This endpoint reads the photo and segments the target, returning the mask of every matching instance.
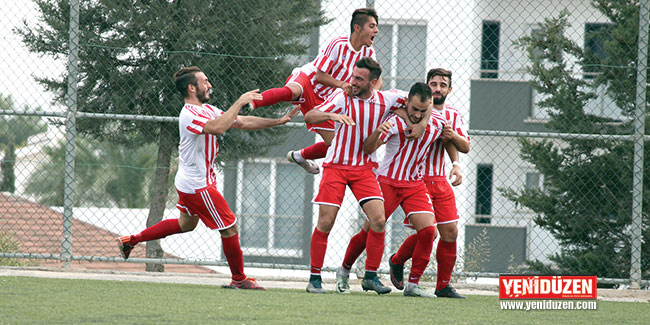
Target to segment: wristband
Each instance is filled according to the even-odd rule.
[[[459,168],[461,167],[459,162],[457,161],[453,161],[452,164],[452,166],[458,166]]]

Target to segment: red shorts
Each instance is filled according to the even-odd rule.
[[[330,205],[340,207],[346,190],[346,185],[349,186],[357,201],[360,202],[371,199],[379,199],[383,201],[383,196],[375,175],[371,169],[360,169],[350,170],[327,167],[324,167],[318,193],[312,202],[316,204]]]
[[[431,198],[437,224],[443,224],[457,222],[459,219],[454,193],[452,188],[445,176],[439,176],[427,179],[424,182]]]
[[[300,104],[302,114],[305,114],[315,107],[321,104],[324,100],[315,93],[311,82],[311,78],[302,71],[297,71],[288,77],[285,84],[294,83],[298,84],[302,89],[302,98],[305,101]],[[317,129],[323,130],[334,131],[335,125],[333,121],[327,121],[317,124],[305,123],[309,131],[316,132]]]
[[[214,230],[221,230],[229,228],[235,224],[237,220],[234,214],[230,209],[227,203],[223,197],[218,191],[215,184],[199,191],[194,194],[190,194],[178,191],[179,199],[176,206],[180,210],[192,216],[198,216],[207,227]]]
[[[403,221],[404,225],[412,229],[413,227],[408,217],[412,214],[419,213],[429,213],[433,219],[434,213],[431,200],[427,192],[427,190],[423,182],[418,182],[412,186],[408,187],[397,187],[384,182],[378,182],[385,198],[384,203],[386,221],[395,210],[400,205],[405,213],[405,217]]]

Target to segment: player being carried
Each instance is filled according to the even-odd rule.
[[[210,229],[219,231],[222,241],[222,248],[232,274],[231,288],[266,290],[244,274],[243,257],[238,234],[237,219],[216,187],[216,173],[214,165],[219,149],[217,137],[232,127],[247,130],[257,130],[287,123],[299,112],[297,107],[279,119],[271,119],[252,116],[238,116],[240,109],[252,101],[261,98],[258,89],[244,93],[226,112],[206,103],[209,99],[212,86],[204,73],[197,67],[186,67],[174,74],[176,88],[184,97],[184,104],[179,117],[180,142],[179,147],[179,165],[175,180],[175,184],[179,197],[177,207],[180,211],[180,217],[176,219],[166,219],[134,235],[123,236],[117,239],[119,249],[123,258],[127,259],[133,249],[138,243],[163,238],[169,235],[195,230],[199,219]]]
[[[379,184],[385,199],[384,206],[386,220],[400,205],[406,216],[403,223],[417,231],[417,242],[413,254],[413,262],[408,283],[404,292],[404,296],[435,297],[433,293],[427,291],[419,286],[419,280],[429,262],[433,244],[436,234],[433,208],[422,178],[422,170],[433,143],[441,136],[444,122],[442,116],[432,113],[422,137],[414,140],[407,140],[405,131],[408,126],[406,120],[396,115],[389,116],[365,141],[363,147],[364,153],[369,154],[375,152],[382,144],[386,145],[384,157],[377,171]],[[423,120],[431,104],[432,92],[427,84],[419,82],[412,86],[407,96],[407,118],[413,125]],[[348,283],[350,267],[366,246],[352,243],[348,246],[344,262],[348,267],[341,266],[337,272],[337,282],[336,291],[340,293],[350,293],[349,283]],[[366,221],[361,233],[365,236],[370,224]]]
[[[352,70],[358,60],[364,57],[370,57],[376,60],[376,55],[372,46],[375,37],[378,32],[378,17],[376,11],[371,8],[362,8],[354,10],[350,24],[350,36],[333,38],[313,61],[295,69],[287,79],[284,87],[270,89],[262,92],[262,99],[251,102],[253,108],[272,105],[280,102],[297,101],[301,108],[302,113],[305,114],[320,104],[338,88],[352,96],[352,86],[350,82],[352,75]],[[319,167],[313,160],[325,157],[334,136],[334,121],[325,121],[321,123],[305,123],[308,130],[319,134],[323,141],[297,151],[291,151],[286,154],[288,160],[299,165],[312,174],[319,174]],[[372,89],[381,89],[382,82],[380,78]]]

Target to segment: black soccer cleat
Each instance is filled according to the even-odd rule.
[[[392,254],[389,259],[390,275],[391,284],[392,283],[395,287],[395,288],[399,290],[404,290],[403,273],[404,265],[402,264],[393,264],[392,259],[392,257],[396,254]]]
[[[446,287],[440,290],[436,290],[435,293],[437,297],[444,298],[466,299],[466,297],[459,294],[456,291],[451,285],[447,285]]]

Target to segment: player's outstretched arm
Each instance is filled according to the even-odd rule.
[[[377,150],[384,142],[378,137],[382,134],[387,134],[394,124],[388,121],[385,121],[374,131],[368,136],[364,142],[363,146],[363,150],[365,154],[370,154]]]
[[[447,123],[443,128],[442,139],[446,142],[453,142],[456,147],[460,152],[464,153],[468,153],[470,149],[470,145],[468,140],[464,137],[460,135]]]
[[[445,142],[445,148],[449,157],[452,162],[452,168],[449,174],[449,180],[452,180],[452,185],[457,186],[461,184],[463,177],[460,168],[458,151],[456,147],[452,141]]]
[[[317,109],[311,109],[308,113],[304,115],[304,120],[306,123],[317,124],[330,120],[336,122],[348,125],[355,125],[355,123],[349,116],[345,115],[330,113],[323,112]]]
[[[300,112],[300,106],[295,106],[294,108],[283,116],[279,118],[275,119],[259,117],[255,116],[238,116],[235,122],[232,127],[241,129],[246,130],[257,130],[271,127],[285,124],[288,122]]]
[[[214,119],[207,121],[202,132],[216,135],[220,135],[229,129],[233,124],[239,112],[244,105],[248,104],[254,100],[261,100],[262,96],[259,92],[259,88],[242,94],[236,102],[232,104],[230,108],[220,116]]]

